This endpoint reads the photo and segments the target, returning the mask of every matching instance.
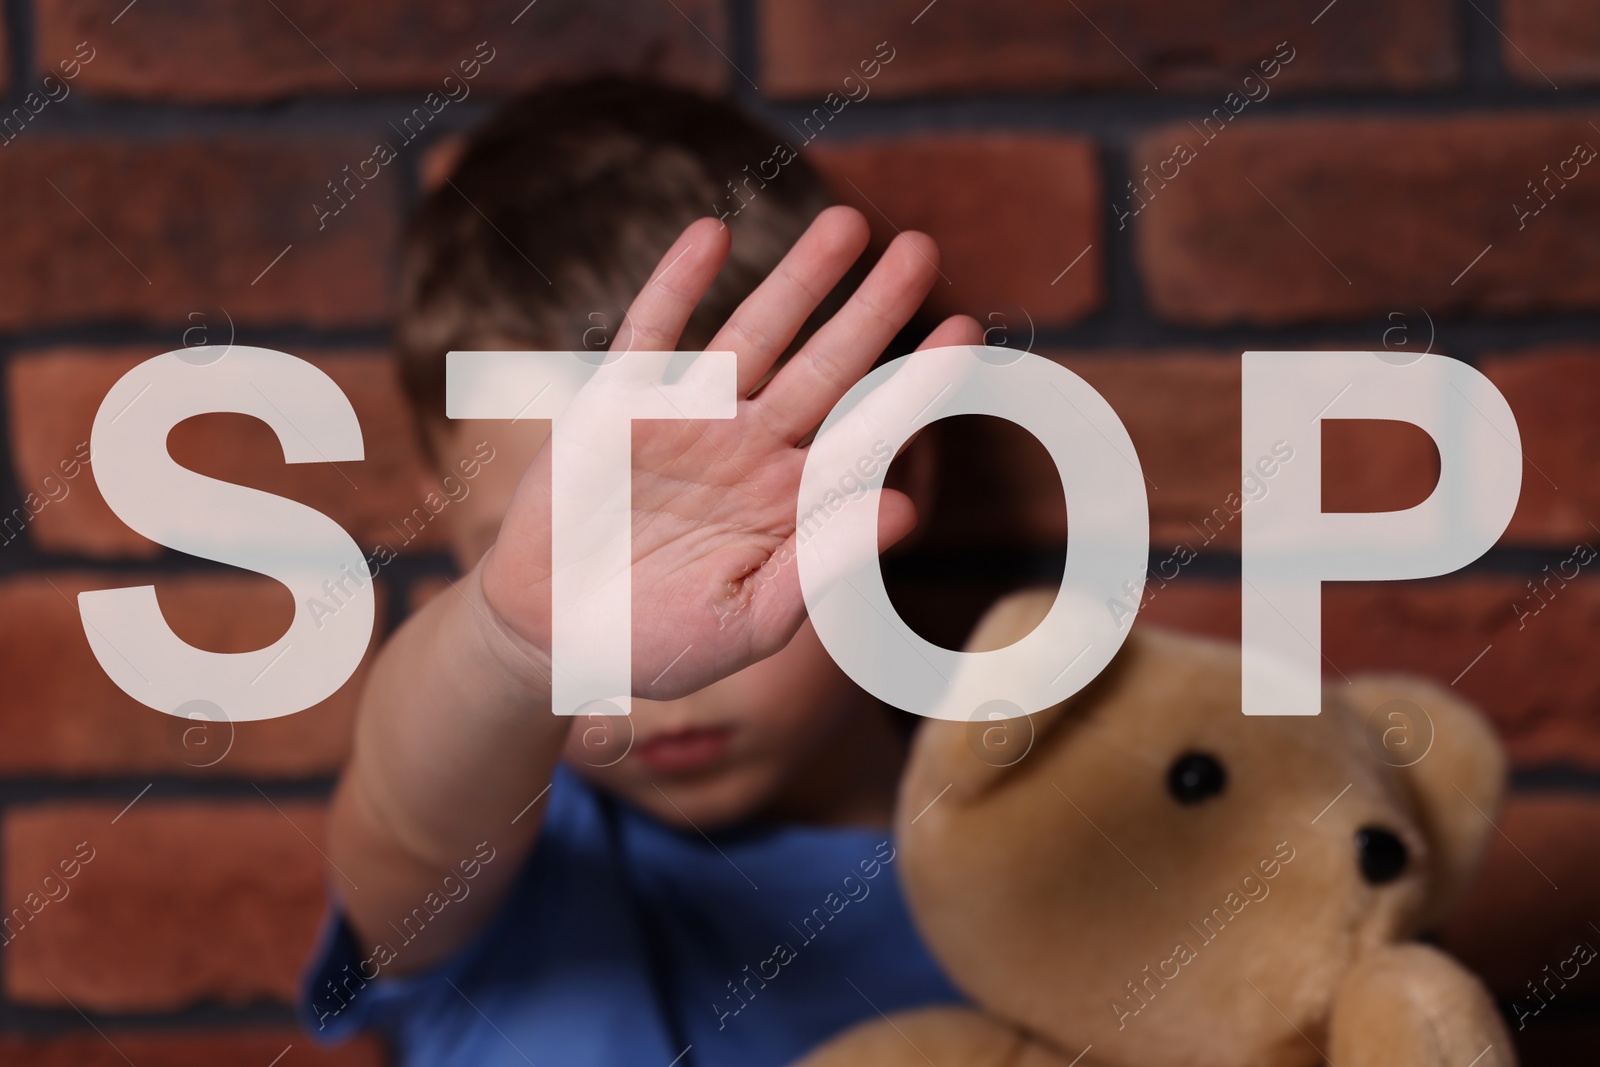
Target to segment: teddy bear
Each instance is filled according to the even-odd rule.
[[[1240,711],[1240,646],[1137,624],[1100,678],[1055,708],[1005,721],[926,721],[915,738],[896,811],[900,874],[919,932],[971,1006],[920,1009],[864,1022],[813,1051],[803,1067],[1204,1067],[1510,1067],[1517,1061],[1507,1030],[1486,988],[1456,960],[1416,939],[1466,890],[1490,838],[1507,777],[1504,755],[1483,717],[1443,686],[1403,676],[1360,676],[1327,684],[1321,715],[1245,717]],[[1055,592],[1024,591],[998,603],[981,621],[968,646],[974,652],[1006,646],[1033,629],[1050,608]],[[853,977],[869,994],[870,976]]]

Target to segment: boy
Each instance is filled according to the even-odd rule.
[[[833,206],[803,158],[761,185],[743,181],[740,211],[703,218],[750,161],[771,155],[771,139],[725,106],[657,87],[603,82],[544,91],[513,107],[472,138],[448,184],[427,199],[408,234],[399,333],[405,377],[441,470],[488,442],[494,451],[470,495],[451,511],[453,546],[466,575],[406,622],[377,657],[361,699],[354,752],[335,793],[328,833],[329,878],[338,906],[305,985],[301,1014],[323,1038],[367,1027],[388,1036],[401,1064],[785,1064],[840,1029],[869,1015],[957,998],[913,933],[899,890],[887,828],[906,741],[896,716],[850,684],[808,627],[793,565],[768,566],[791,546],[803,440],[905,327],[937,276],[937,250],[923,234],[900,235],[847,299],[814,316],[869,242],[860,214]],[[600,349],[736,351],[741,401],[736,420],[633,423],[633,714],[628,718],[557,717],[549,712],[549,423],[444,421],[442,360],[447,349]],[[913,501],[890,489],[881,503],[880,544],[903,538],[916,522]],[[925,345],[980,344],[978,324],[958,316],[931,332]]]

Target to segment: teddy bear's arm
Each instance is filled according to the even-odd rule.
[[[1456,1067],[1470,1063],[1477,1067],[1515,1067],[1516,1059],[1510,1036],[1486,989],[1474,976],[1449,956],[1426,945],[1411,943],[1382,947],[1358,964],[1341,986],[1332,1012],[1328,1058],[1342,1067]]]
[[[1019,1067],[1026,1050],[1039,1051],[1022,1034],[968,1008],[942,1007],[898,1013],[886,1019],[872,1019],[847,1030],[808,1055],[794,1067],[926,1067],[930,1063],[944,1067]],[[1033,1067],[1035,1059],[1026,1060]]]

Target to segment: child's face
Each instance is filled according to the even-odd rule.
[[[629,717],[579,717],[569,735],[565,756],[570,767],[631,805],[671,824],[709,828],[737,822],[772,806],[807,772],[823,763],[855,763],[835,750],[851,743],[842,732],[857,716],[882,712],[833,662],[808,621],[782,651],[695,693],[669,702],[635,699]],[[441,469],[450,471],[484,441],[494,449],[493,460],[482,465],[469,493],[448,507],[453,550],[463,570],[471,568],[493,543],[519,478],[548,436],[548,423],[463,420],[453,424],[448,439],[439,439]]]

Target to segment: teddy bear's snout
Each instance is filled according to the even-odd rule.
[[[1356,840],[1362,877],[1371,885],[1380,885],[1395,881],[1404,871],[1408,861],[1408,851],[1403,841],[1396,834],[1380,827],[1367,826],[1357,831]]]

